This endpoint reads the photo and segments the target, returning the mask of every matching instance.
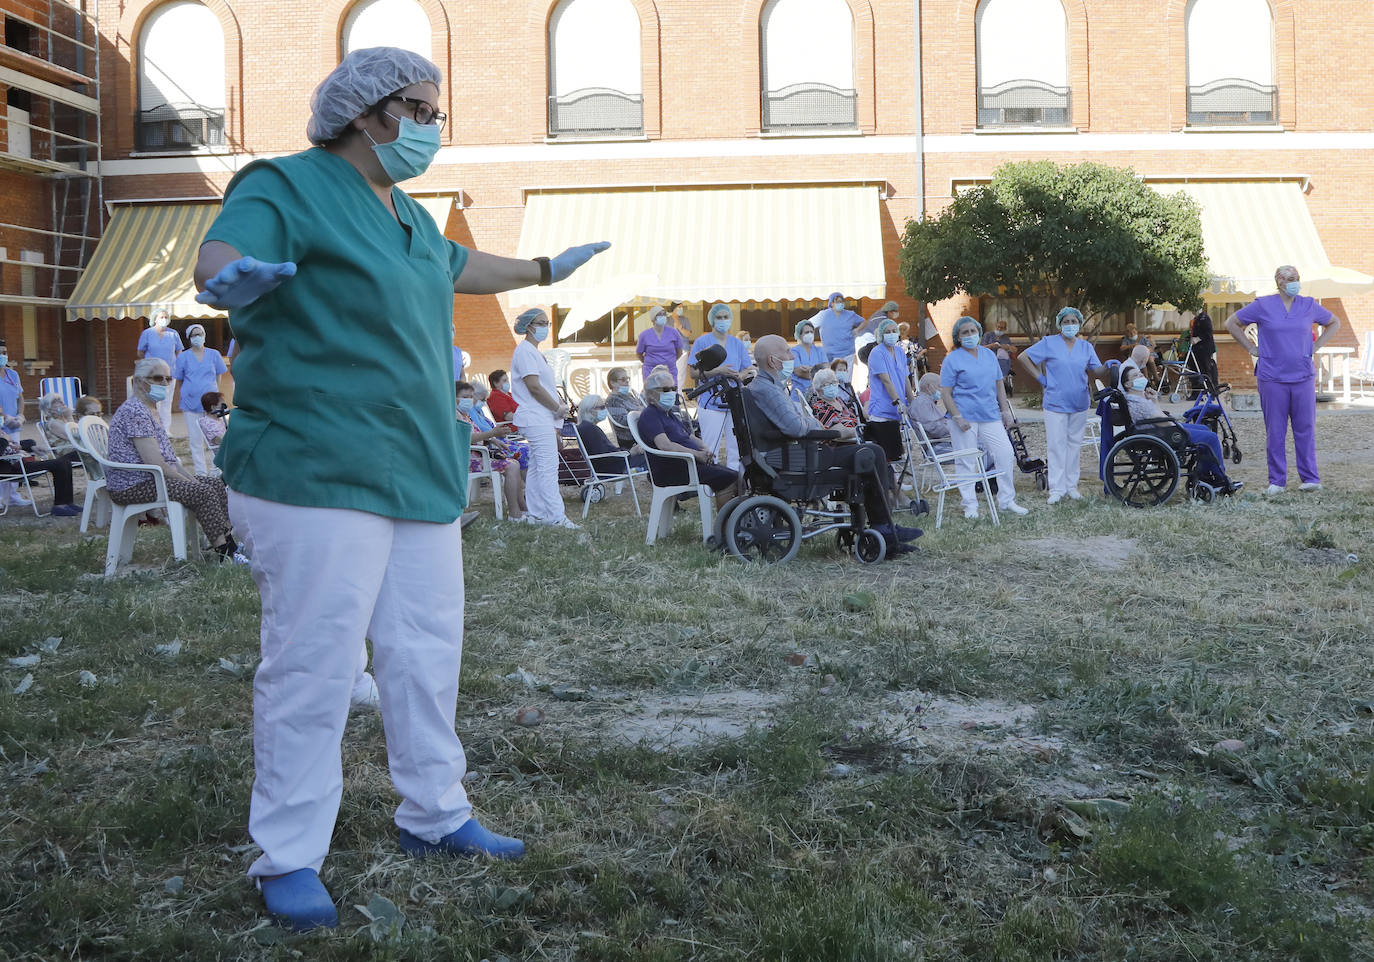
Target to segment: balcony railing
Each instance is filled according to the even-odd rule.
[[[561,96],[549,96],[548,130],[550,137],[630,137],[643,135],[643,96],[613,89],[612,88],[582,88]]]
[[[763,92],[763,129],[767,131],[853,129],[857,126],[857,92],[814,82],[793,84],[777,90]]]
[[[1188,124],[1201,126],[1212,125],[1271,125],[1277,122],[1277,87],[1263,85],[1240,78],[1225,78],[1188,88]]]
[[[1071,118],[1071,92],[1069,87],[1054,86],[1044,82],[1030,79],[1016,79],[978,90],[978,127],[1019,126],[1038,126],[1061,127],[1068,126]]]
[[[184,151],[225,146],[224,123],[224,112],[222,108],[210,108],[195,104],[166,104],[141,111],[136,117],[136,146],[139,151]]]

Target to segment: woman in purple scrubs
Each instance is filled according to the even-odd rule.
[[[685,353],[686,347],[682,336],[676,328],[668,325],[669,316],[666,310],[660,307],[654,309],[651,315],[652,325],[640,333],[636,346],[636,352],[643,364],[642,373],[645,381],[655,366],[664,365],[674,377],[676,383],[677,360]]]
[[[1226,329],[1257,360],[1255,371],[1266,432],[1266,448],[1269,484],[1266,494],[1282,494],[1287,482],[1286,437],[1291,423],[1300,491],[1321,490],[1315,450],[1315,352],[1340,329],[1340,320],[1313,298],[1300,295],[1300,277],[1296,267],[1284,265],[1274,273],[1278,293],[1257,298],[1226,321]],[[1244,328],[1253,323],[1259,331],[1258,346],[1246,339]],[[1314,342],[1313,325],[1324,328]]]

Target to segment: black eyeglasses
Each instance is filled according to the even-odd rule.
[[[413,118],[418,124],[425,125],[434,124],[442,131],[447,119],[447,114],[437,110],[427,102],[422,99],[398,96],[387,98],[408,104],[413,106]]]
[[[165,385],[170,384],[172,380],[171,376],[156,375],[152,375],[144,378],[149,383]]]

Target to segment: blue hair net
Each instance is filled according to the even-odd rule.
[[[794,338],[799,342],[801,339],[803,328],[810,326],[815,331],[815,326],[813,322],[808,319],[803,319],[796,324],[794,328]]]
[[[970,324],[974,325],[980,335],[983,333],[983,328],[977,319],[967,315],[959,317],[954,323],[951,330],[952,339],[957,343],[959,329],[963,326]]]
[[[518,316],[514,328],[516,334],[524,335],[533,324],[540,319],[548,320],[545,311],[539,308],[532,308],[525,311]]]
[[[722,303],[716,303],[710,310],[708,316],[713,320],[718,317],[726,317],[733,320],[733,313],[729,305]]]
[[[1056,324],[1062,324],[1068,318],[1076,318],[1080,324],[1083,322],[1083,316],[1080,310],[1074,307],[1069,306],[1061,309],[1056,316]]]
[[[372,47],[353,51],[317,86],[310,99],[311,116],[307,126],[307,136],[311,143],[318,145],[334,140],[343,132],[349,123],[385,97],[413,84],[425,82],[440,86],[442,79],[439,69],[429,60],[411,51],[393,47]]]
[[[837,291],[830,294],[827,299],[827,306],[831,303],[838,298],[843,300],[844,296],[842,293]]]

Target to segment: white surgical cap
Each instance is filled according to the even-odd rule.
[[[334,140],[343,132],[349,123],[385,97],[413,84],[427,82],[439,86],[442,78],[438,69],[430,60],[410,51],[393,47],[372,47],[352,51],[316,88],[311,98],[311,116],[307,128],[307,138],[316,146]]]

